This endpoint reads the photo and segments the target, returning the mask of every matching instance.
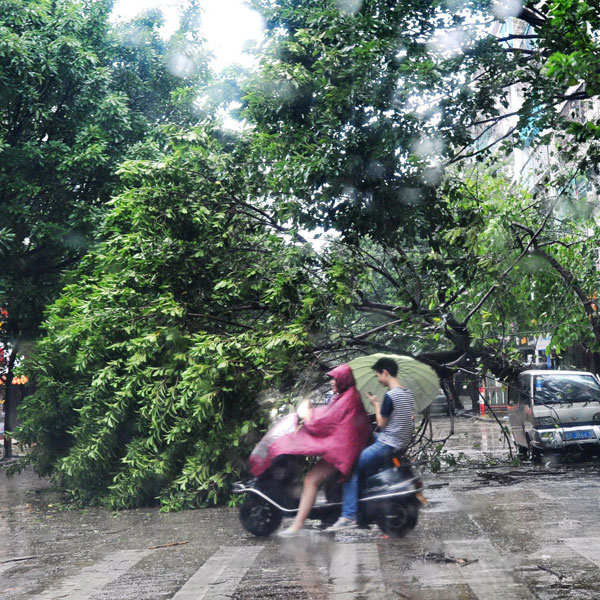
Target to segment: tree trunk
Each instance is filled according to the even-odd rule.
[[[11,351],[8,363],[8,367],[6,375],[5,390],[4,417],[4,427],[5,431],[4,440],[4,454],[3,459],[9,459],[13,457],[12,446],[12,442],[10,435],[14,430],[16,426],[17,409],[17,396],[15,386],[12,385],[13,371],[17,355],[17,344]]]
[[[479,415],[479,401],[478,380],[476,376],[470,376],[468,382],[468,388],[471,399],[472,404],[471,411],[473,415]]]

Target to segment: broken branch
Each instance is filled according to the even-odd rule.
[[[189,543],[189,541],[183,541],[181,542],[174,542],[155,546],[149,547],[147,548],[151,550],[170,547],[184,545]]]

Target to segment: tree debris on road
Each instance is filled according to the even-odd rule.
[[[518,471],[514,470],[506,473],[488,472],[479,471],[476,473],[477,477],[481,479],[483,484],[488,484],[495,482],[501,485],[512,485],[521,482],[524,478],[531,477],[565,475],[567,471]]]
[[[465,558],[458,558],[441,553],[431,552],[427,552],[422,555],[423,560],[428,560],[436,562],[447,563],[452,563],[457,564],[462,567],[478,562],[479,559],[474,559],[470,560]]]
[[[538,564],[537,567],[539,569],[549,573],[555,576],[560,580],[561,580],[565,578],[565,576],[557,572],[550,568]]]
[[[182,541],[180,542],[175,542],[149,547],[147,548],[150,550],[172,547],[188,544],[190,542],[188,541]]]
[[[10,559],[0,561],[0,564],[4,564],[12,562],[17,562],[31,560],[39,558],[38,556],[26,556],[24,557],[18,557]]]

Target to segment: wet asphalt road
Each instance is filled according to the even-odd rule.
[[[531,599],[552,600],[600,598],[600,544],[598,459],[582,463],[562,462],[540,466],[490,467],[484,460],[507,455],[497,426],[477,421],[460,420],[448,449],[479,461],[478,465],[460,468],[454,472],[427,476],[429,505],[421,511],[418,527],[404,539],[389,539],[375,529],[334,536],[309,530],[304,537],[287,540],[253,538],[240,527],[236,509],[208,509],[164,515],[153,509],[128,511],[115,514],[99,509],[67,511],[58,508],[43,482],[28,472],[10,480],[0,474],[0,600],[173,600],[328,599],[495,600]],[[468,563],[442,562],[445,556],[463,560]],[[440,419],[436,424],[442,430],[448,423]],[[2,562],[15,558],[27,558],[17,562]]]

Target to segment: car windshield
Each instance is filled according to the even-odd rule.
[[[600,385],[592,375],[581,375],[557,376],[540,375],[535,377],[535,391],[534,398],[535,404],[564,403],[600,401]]]

